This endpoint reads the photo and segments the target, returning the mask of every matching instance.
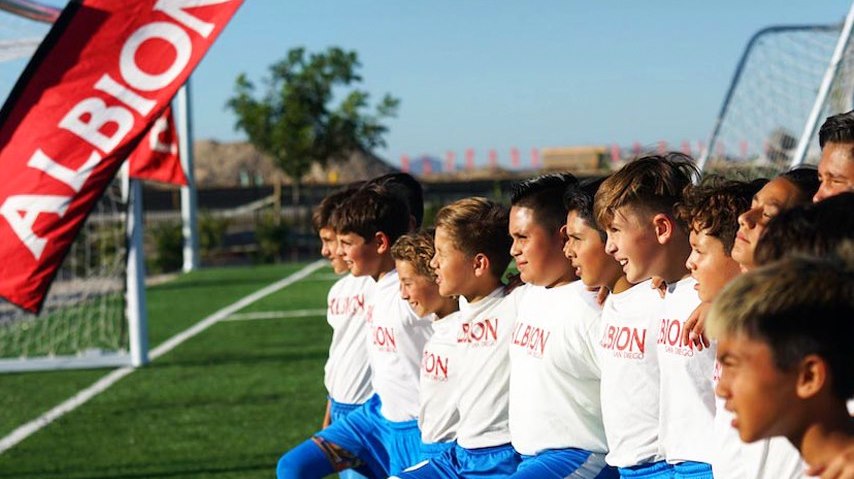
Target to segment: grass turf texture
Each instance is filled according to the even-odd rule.
[[[325,404],[323,368],[331,332],[322,316],[310,317],[220,322],[149,365],[131,374],[97,397],[0,455],[0,478],[267,478],[272,476],[278,456],[319,428]],[[150,344],[152,348],[219,309],[299,269],[300,265],[201,270],[148,290]],[[5,435],[19,425],[30,420],[106,374],[106,370],[0,375],[0,433]],[[325,308],[326,293],[333,281],[327,268],[245,308],[242,312]]]

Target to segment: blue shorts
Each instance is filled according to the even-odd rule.
[[[421,437],[416,420],[401,422],[391,422],[380,413],[381,403],[379,396],[374,395],[364,405],[353,410],[347,415],[315,434],[316,437],[339,446],[363,461],[372,474],[378,477],[386,477],[418,462],[421,457]]]
[[[331,398],[329,398],[330,404],[330,424],[341,420],[354,410],[362,406],[362,404],[350,404],[337,402]],[[355,470],[350,469],[339,472],[339,479],[367,479],[367,476],[361,474]]]
[[[568,477],[583,479],[615,479],[620,476],[616,469],[606,464],[605,459],[605,454],[592,453],[588,451],[572,448],[562,449],[546,450],[532,456],[523,455],[521,464],[511,478],[516,479],[562,479]]]
[[[713,479],[713,474],[711,464],[701,462],[685,461],[686,462],[678,463],[673,465],[675,479]]]
[[[618,469],[621,478],[642,479],[675,479],[675,474],[673,466],[665,461],[657,461],[659,462],[649,463],[641,465]]]
[[[449,442],[422,443],[421,452],[421,461],[428,460],[443,453],[455,445],[454,440]]]
[[[356,409],[363,406],[365,404],[352,404],[337,402],[330,398],[328,398],[330,402],[330,422],[334,422],[341,419],[346,416],[351,412]]]
[[[410,468],[394,477],[401,479],[470,478],[487,479],[506,478],[515,472],[520,461],[520,457],[510,444],[476,449],[464,449],[454,442],[454,445],[441,454]]]

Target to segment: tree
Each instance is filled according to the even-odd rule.
[[[301,180],[315,162],[324,165],[330,160],[343,159],[356,150],[369,151],[378,146],[385,146],[383,135],[389,130],[381,121],[396,114],[399,100],[386,93],[373,112],[369,112],[369,94],[351,86],[363,80],[356,72],[360,66],[356,52],[333,47],[324,52],[307,54],[304,48],[296,48],[289,51],[286,58],[270,66],[269,77],[264,78],[265,88],[260,97],[256,97],[256,86],[242,72],[236,79],[235,94],[226,104],[237,116],[235,128],[245,132],[250,142],[260,151],[272,156],[281,170],[293,181],[293,202],[298,203]],[[330,107],[333,97],[338,98],[347,93],[334,109]]]

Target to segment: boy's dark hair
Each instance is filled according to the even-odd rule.
[[[597,221],[603,229],[612,223],[616,209],[628,206],[647,213],[664,213],[674,219],[684,230],[688,228],[675,216],[674,207],[682,198],[682,192],[695,178],[699,177],[699,172],[690,156],[676,152],[670,152],[663,155],[652,155],[641,157],[630,162],[608,177],[597,192],[594,205]]]
[[[806,203],[811,202],[820,185],[816,168],[811,166],[805,166],[792,169],[778,175],[778,178],[784,178],[797,187],[800,192],[801,196],[799,200],[800,203]]]
[[[750,209],[753,197],[761,187],[758,183],[733,180],[727,180],[718,176],[708,176],[698,185],[690,185],[685,189],[683,201],[678,204],[676,210],[678,216],[689,226],[689,230],[693,230],[697,232],[705,231],[707,235],[717,238],[723,245],[725,253],[730,255],[739,226],[737,216]]]
[[[509,219],[509,212],[507,208],[491,200],[480,197],[470,197],[451,203],[438,211],[435,218],[435,227],[445,229],[451,237],[455,247],[469,257],[473,257],[479,253],[485,254],[490,260],[490,270],[497,279],[501,278],[511,259],[509,251],[513,240],[508,233]]]
[[[846,192],[828,198],[818,203],[799,206],[782,211],[768,223],[757,244],[754,255],[757,265],[763,265],[787,257],[800,254],[818,257],[827,257],[837,254],[839,246],[847,240],[854,240],[854,192]]]
[[[828,117],[822,125],[819,131],[819,143],[822,150],[826,144],[830,142],[835,143],[854,143],[854,110],[848,112],[835,115]]]
[[[312,212],[312,226],[317,234],[322,228],[330,227],[330,219],[333,212],[362,186],[365,182],[355,182],[328,194]]]
[[[535,221],[549,232],[556,232],[565,224],[567,211],[561,199],[563,194],[569,186],[578,184],[576,177],[570,173],[554,173],[540,176],[516,183],[512,186],[511,197],[511,206],[528,208],[532,210]]]
[[[384,186],[403,199],[406,203],[410,213],[415,220],[415,227],[420,228],[423,222],[424,208],[423,190],[422,186],[414,177],[407,173],[398,172],[396,173],[391,173],[377,177],[369,181],[368,184],[376,184]]]
[[[405,202],[386,188],[380,185],[372,185],[358,190],[333,213],[330,220],[332,226],[339,234],[355,233],[367,240],[371,240],[378,231],[384,233],[392,244],[402,235],[406,233],[409,227],[409,211]]]
[[[594,200],[596,193],[601,185],[608,177],[599,177],[585,180],[578,184],[569,186],[564,192],[563,201],[564,206],[568,214],[573,211],[590,227],[596,230],[603,242],[606,240],[606,232],[596,223],[594,208]]]
[[[393,245],[391,251],[392,255],[395,260],[409,262],[419,274],[432,280],[436,280],[436,274],[429,264],[435,254],[434,235],[434,229],[428,227],[428,229],[406,234],[397,239]]]
[[[728,284],[714,301],[708,316],[707,329],[713,337],[743,334],[750,338],[763,341],[770,347],[777,368],[788,371],[807,355],[815,354],[823,358],[829,366],[832,392],[843,401],[854,396],[854,350],[849,343],[854,334],[854,272],[837,261],[805,257],[793,257],[761,267],[738,277]]]

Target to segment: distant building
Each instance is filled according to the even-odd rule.
[[[288,184],[292,182],[275,166],[275,162],[267,155],[260,153],[250,144],[246,142],[221,143],[213,140],[201,140],[194,143],[194,168],[196,184],[201,188],[244,187],[272,185],[278,183]],[[315,164],[303,178],[303,183],[323,183],[344,184],[354,181],[367,179],[394,171],[395,169],[371,153],[355,152],[343,161],[331,161],[324,167]]]
[[[547,170],[557,170],[575,172],[588,172],[597,171],[607,167],[610,159],[610,154],[608,148],[601,146],[571,146],[569,147],[550,147],[541,149],[541,156],[543,168]]]

